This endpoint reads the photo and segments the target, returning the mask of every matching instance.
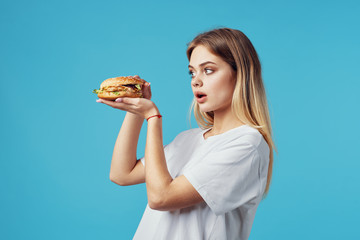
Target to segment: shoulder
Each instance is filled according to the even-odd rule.
[[[267,155],[269,151],[268,145],[263,136],[259,131],[259,130],[255,128],[248,125],[243,125],[243,126],[236,128],[229,132],[227,136],[226,141],[230,144],[228,145],[237,146],[241,148],[245,147],[250,150],[251,149],[256,151],[261,155]]]
[[[266,159],[268,158],[270,149],[265,139],[258,129],[254,128],[250,126],[246,125],[245,127],[244,125],[245,130],[244,134],[238,139],[242,141],[243,141],[250,145],[260,156]]]
[[[239,140],[244,141],[253,146],[256,148],[260,145],[262,140],[263,140],[263,136],[262,135],[257,129],[247,125],[244,125],[241,134],[237,135],[239,136]]]

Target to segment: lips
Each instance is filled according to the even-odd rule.
[[[198,103],[202,103],[206,101],[206,99],[207,95],[205,93],[198,91],[197,90],[194,94]]]

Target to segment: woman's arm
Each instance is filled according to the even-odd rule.
[[[130,185],[142,183],[145,181],[145,175],[144,168],[141,162],[137,160],[136,154],[137,146],[138,141],[140,132],[144,119],[138,115],[128,112],[127,112],[115,144],[112,159],[110,173],[110,180],[115,183],[121,185]]]
[[[188,207],[204,201],[200,195],[191,184],[184,176],[180,176],[174,179],[171,176],[167,168],[163,147],[162,136],[162,118],[151,118],[148,122],[148,128],[145,153],[145,160],[146,162],[145,171],[147,192],[149,205],[152,209],[161,210],[173,210]]]
[[[188,207],[204,201],[200,195],[186,178],[187,177],[182,176],[172,179],[166,164],[162,136],[162,118],[157,118],[155,117],[148,120],[147,137],[145,153],[145,171],[141,162],[139,160],[134,166],[132,171],[126,175],[128,179],[134,179],[130,181],[126,180],[118,181],[123,184],[132,183],[145,179],[147,190],[149,206],[154,209],[161,210],[173,210]],[[102,99],[97,101],[112,107],[132,113],[144,119],[154,115],[158,115],[159,111],[154,103],[150,100],[151,94],[149,86],[147,84],[147,93],[145,98],[122,98],[115,101],[109,101]],[[133,164],[135,160],[133,151],[132,164]]]

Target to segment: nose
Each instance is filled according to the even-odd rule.
[[[202,85],[202,81],[199,76],[195,76],[192,80],[192,86],[195,87],[201,87]]]

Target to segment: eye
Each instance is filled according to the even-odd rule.
[[[192,70],[188,70],[190,71],[188,72],[192,79],[193,78],[195,77],[195,74]]]
[[[214,72],[213,70],[209,68],[205,68],[204,70],[206,74],[210,74]]]

